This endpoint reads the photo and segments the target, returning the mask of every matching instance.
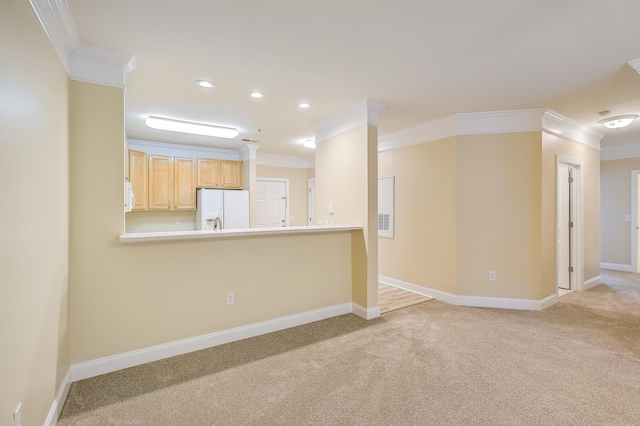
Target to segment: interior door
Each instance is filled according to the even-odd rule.
[[[575,288],[573,284],[574,278],[574,257],[575,253],[574,242],[574,225],[573,210],[574,210],[573,172],[572,167],[564,164],[558,164],[557,210],[557,248],[558,252],[557,263],[557,287],[564,290],[572,290]]]
[[[315,209],[315,202],[316,180],[314,179],[309,179],[308,184],[308,225],[311,226],[316,224]]]
[[[287,206],[286,181],[273,181],[260,179],[256,181],[257,203],[257,227],[283,227],[288,225],[286,214]]]

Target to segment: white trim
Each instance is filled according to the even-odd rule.
[[[305,169],[312,168],[315,161],[315,156],[307,157],[303,157],[265,153],[258,153],[256,160],[256,165],[276,167],[294,168]]]
[[[540,311],[558,302],[558,297],[554,294],[540,300],[505,298],[476,296],[462,296],[440,291],[388,277],[379,275],[378,280],[380,283],[400,288],[429,297],[431,297],[443,302],[458,306],[510,309],[527,310]]]
[[[457,124],[456,129],[458,135],[493,134],[537,131],[541,131],[541,118],[547,111],[543,109],[531,109],[527,110],[521,110],[499,111],[456,114]]]
[[[638,229],[639,224],[638,221],[638,180],[640,177],[640,170],[631,170],[631,186],[630,184],[631,192],[630,196],[631,202],[631,207],[630,238],[631,268],[632,272],[638,272],[640,266],[638,260],[638,240],[639,236]]]
[[[241,157],[238,151],[233,150],[187,145],[150,141],[127,139],[127,148],[140,151],[154,155],[164,155],[181,156],[193,158],[210,158],[239,161]]]
[[[602,283],[602,276],[599,275],[584,282],[583,286],[583,290],[587,290],[596,286]]]
[[[316,201],[315,196],[315,192],[316,178],[308,178],[308,183],[307,200],[308,198],[307,207],[307,216],[306,221],[308,226],[313,226],[314,222],[316,222],[315,201]],[[312,195],[312,183],[314,190]]]
[[[600,142],[604,135],[582,124],[561,115],[554,111],[547,109],[530,109],[524,110],[499,111],[457,114],[441,118],[406,129],[379,136],[378,152],[411,146],[461,135],[515,133],[537,131],[545,131],[576,143],[588,146],[595,149],[600,149]]]
[[[71,366],[71,378],[73,382],[143,364],[204,349],[236,341],[298,326],[353,312],[354,308],[352,303],[345,303],[278,318],[199,336],[150,347],[125,353],[76,364]]]
[[[632,265],[628,265],[611,263],[601,262],[601,269],[618,271],[627,272],[633,272],[633,270]]]
[[[366,100],[340,112],[334,114],[315,124],[312,127],[316,134],[315,137],[316,144],[356,129],[367,125],[378,126],[378,114],[385,106],[384,104],[370,100]]]
[[[258,182],[285,182],[285,195],[286,199],[285,214],[285,226],[288,227],[290,226],[290,202],[291,204],[290,195],[290,191],[289,178],[283,178],[261,177],[256,177],[255,181]]]
[[[555,111],[547,109],[542,116],[542,131],[588,147],[600,150],[600,143],[605,134],[594,130],[589,127],[569,118],[565,117]]]
[[[628,65],[635,69],[639,74],[640,72],[640,58],[628,62]]]
[[[32,7],[64,68],[69,76],[73,80],[121,88],[125,87],[124,75],[136,68],[134,55],[82,44],[71,12],[66,0],[30,0]]]
[[[251,160],[256,160],[256,152],[260,147],[260,145],[254,144],[248,144],[243,147],[239,149],[240,160],[244,161]]]
[[[636,143],[627,144],[603,147],[601,151],[601,161],[623,159],[640,157],[640,142]]]
[[[364,319],[369,320],[374,319],[380,317],[380,307],[376,306],[371,308],[365,308],[358,304],[352,302],[352,313]]]
[[[81,44],[72,53],[69,60],[69,76],[73,80],[119,88],[125,88],[125,74],[135,69],[135,59],[133,55],[92,46]]]
[[[72,52],[80,45],[80,39],[70,10],[65,0],[52,1],[46,0],[30,0],[31,5],[43,28],[67,73],[69,74],[70,68],[70,60]]]
[[[71,384],[71,370],[68,370],[59,387],[54,400],[44,423],[44,426],[54,426],[56,425],[62,410],[64,404],[67,398],[68,394]]]

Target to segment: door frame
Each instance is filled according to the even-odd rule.
[[[631,245],[631,271],[636,272],[640,272],[640,263],[638,259],[638,252],[640,233],[638,230],[639,223],[638,214],[639,214],[638,207],[638,200],[639,202],[638,192],[639,188],[638,181],[640,177],[640,170],[631,170],[631,227],[630,231],[631,235],[630,237]]]
[[[286,227],[290,226],[290,203],[289,182],[289,178],[282,178],[260,177],[256,177],[256,182],[262,181],[263,182],[285,182],[285,198],[286,196],[285,205],[285,225]]]
[[[571,249],[574,263],[575,283],[575,291],[584,291],[584,198],[583,175],[583,160],[557,154],[556,159],[555,171],[556,189],[556,217],[554,229],[554,237],[556,253],[555,284],[556,294],[559,294],[558,279],[558,266],[560,262],[560,255],[557,243],[557,228],[559,220],[560,211],[558,201],[559,197],[558,188],[558,169],[561,163],[574,169],[573,181],[574,185],[573,189],[575,193],[574,198],[575,202],[573,211],[574,229],[574,237],[571,242]]]

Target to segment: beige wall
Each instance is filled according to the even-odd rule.
[[[364,126],[351,131],[318,143],[316,150],[316,219],[330,221],[337,225],[354,225],[363,226],[363,232],[358,234],[352,253],[354,261],[353,270],[353,301],[362,307],[369,308],[377,306],[377,277],[378,273],[377,224],[377,128],[372,126]],[[334,202],[334,214],[329,214],[329,202]]]
[[[541,271],[540,237],[541,231],[540,208],[541,190],[541,151],[540,132],[458,136],[457,141],[457,201],[456,212],[457,270],[458,294],[463,295],[531,299],[538,300],[542,298],[540,289]],[[489,281],[489,270],[496,271],[496,281]]]
[[[256,170],[257,178],[285,178],[289,179],[289,205],[290,209],[289,214],[296,219],[290,221],[290,226],[304,226],[308,225],[307,215],[308,207],[308,184],[309,174],[308,169],[276,167],[257,165]]]
[[[631,174],[633,170],[640,170],[640,158],[631,158],[629,159],[610,160],[601,162],[601,190],[602,262],[620,265],[631,265],[631,222],[625,222],[625,215],[631,215]]]
[[[452,293],[456,291],[456,144],[455,137],[381,153],[379,154],[379,177],[395,176],[395,239],[379,238],[379,274],[385,276],[430,288]]]
[[[22,424],[26,426],[43,424],[69,366],[68,305],[68,161],[67,94],[68,78],[28,1],[18,0],[3,0],[0,4],[0,174],[3,183],[3,202],[0,208],[0,269],[2,273],[0,288],[0,340],[2,344],[0,359],[0,424],[11,424],[12,412],[22,402]]]
[[[540,300],[555,293],[556,247],[555,242],[556,222],[556,155],[563,155],[583,161],[584,189],[584,281],[597,278],[600,272],[599,151],[541,132],[524,132],[505,134],[460,136],[380,153],[379,176],[396,176],[395,239],[379,239],[380,254],[379,271],[381,275],[457,295]],[[489,270],[496,271],[496,281],[489,281]]]
[[[124,228],[124,215],[122,211],[123,161],[123,91],[84,83],[71,82],[71,246],[70,310],[72,363],[82,362],[284,316],[351,301],[351,233],[320,234],[231,240],[207,240],[123,245],[117,241]],[[235,305],[226,306],[227,292],[235,293]]]

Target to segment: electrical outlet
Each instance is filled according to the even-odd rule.
[[[489,271],[489,280],[496,280],[496,272],[494,271]]]
[[[181,219],[180,218],[176,218],[175,221],[176,224],[180,224],[181,223]]]
[[[233,305],[235,301],[234,293],[227,293],[227,305]]]
[[[20,402],[13,413],[13,425],[16,426],[21,426],[22,424],[22,405]]]

